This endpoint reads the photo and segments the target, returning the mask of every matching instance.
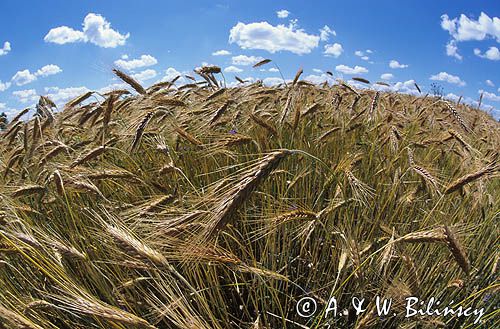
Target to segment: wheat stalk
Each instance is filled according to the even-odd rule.
[[[143,135],[145,129],[148,124],[155,113],[154,111],[149,111],[143,118],[137,128],[135,134],[134,138],[132,142],[131,151],[135,151],[139,144]]]
[[[224,228],[230,220],[233,215],[250,195],[270,173],[271,171],[275,169],[284,158],[293,152],[286,150],[280,150],[268,154],[261,159],[258,163],[247,171],[241,178],[238,183],[233,187],[224,195],[219,203],[214,207],[212,215],[209,222],[208,237],[212,236],[216,233]]]
[[[69,168],[73,168],[75,167],[83,164],[99,156],[105,152],[107,148],[105,147],[107,146],[100,146],[98,147],[93,149],[80,157],[70,164]]]
[[[265,129],[270,133],[276,136],[277,134],[277,130],[269,123],[257,115],[253,113],[250,113],[250,118],[257,124]]]
[[[493,163],[486,166],[480,169],[475,172],[465,175],[457,179],[451,183],[447,186],[444,193],[447,194],[451,193],[472,182],[486,175],[498,170],[498,166]]]
[[[126,83],[128,84],[135,90],[140,94],[146,94],[146,90],[134,79],[128,75],[121,71],[117,69],[113,69],[113,71],[115,74],[116,75]]]
[[[445,225],[444,228],[445,235],[445,239],[446,243],[454,258],[459,265],[466,274],[470,275],[470,264],[466,254],[463,248],[459,242],[455,237],[453,233],[449,227]]]

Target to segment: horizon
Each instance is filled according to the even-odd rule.
[[[414,82],[426,93],[431,91],[431,83],[442,85],[444,98],[456,101],[461,97],[463,102],[476,106],[482,93],[481,109],[500,119],[500,83],[498,79],[500,53],[497,46],[500,41],[500,5],[485,1],[474,2],[456,1],[452,5],[441,3],[397,4],[393,1],[353,3],[337,2],[321,2],[310,8],[297,1],[267,3],[260,1],[251,3],[224,1],[209,3],[197,1],[186,3],[150,1],[146,7],[130,1],[101,3],[96,1],[80,2],[49,1],[51,5],[28,1],[2,4],[3,19],[0,24],[0,111],[11,117],[24,108],[32,108],[41,95],[49,96],[59,107],[69,100],[91,90],[102,92],[125,85],[111,73],[115,67],[130,75],[146,86],[181,75],[192,74],[193,68],[205,65],[220,66],[229,87],[237,85],[235,75],[250,82],[261,80],[267,85],[282,83],[281,72],[288,81],[301,67],[304,71],[302,79],[315,83],[334,83],[336,79],[343,79],[358,87],[367,87],[354,81],[352,77],[361,77],[372,82],[383,81],[390,84],[390,88],[378,86],[374,88],[418,95]],[[266,57],[274,62],[256,69],[251,66]],[[186,78],[180,78],[177,83],[186,83]],[[343,13],[356,13],[352,17]]]

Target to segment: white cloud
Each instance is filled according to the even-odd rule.
[[[479,49],[475,48],[474,50],[474,54],[479,57],[484,58],[491,60],[500,60],[500,50],[496,47],[490,47],[483,55],[482,53]]]
[[[242,66],[252,65],[264,59],[263,57],[249,56],[243,55],[239,55],[237,56],[233,56],[232,59],[232,64],[235,65],[244,65]]]
[[[500,95],[497,95],[494,93],[487,92],[483,90],[479,90],[478,92],[479,94],[483,94],[483,98],[486,99],[497,102],[500,102]]]
[[[311,70],[316,73],[319,73],[320,74],[324,72],[320,69],[314,68]]]
[[[453,93],[449,93],[447,94],[443,97],[449,100],[453,100],[451,101],[457,102],[460,98],[461,100],[460,96],[457,95]]]
[[[283,79],[278,77],[268,77],[263,80],[263,84],[267,86],[274,86],[285,83],[284,82]]]
[[[28,69],[27,69],[20,71],[16,72],[14,76],[12,78],[12,82],[19,86],[25,85],[30,83],[36,80],[37,79],[36,75],[31,73]]]
[[[38,96],[35,89],[28,89],[26,90],[20,90],[12,92],[12,95],[18,98],[18,100],[22,103],[35,102],[38,98]]]
[[[243,85],[239,82],[240,81],[234,80],[232,81],[227,83],[227,87],[230,88],[231,88]],[[252,77],[246,77],[241,79],[246,82],[244,83],[247,84],[252,83],[257,80],[256,79]]]
[[[128,60],[128,55],[124,60],[123,58],[115,61],[114,64],[120,68],[127,70],[133,70],[138,68],[156,65],[158,62],[156,58],[150,55],[142,55],[139,57],[141,58]]]
[[[19,86],[25,85],[37,80],[37,77],[45,77],[56,74],[61,73],[62,69],[58,66],[53,64],[48,64],[37,70],[36,72],[32,73],[27,69],[20,71],[16,72],[12,78],[12,82]]]
[[[372,52],[371,50],[367,49],[366,51],[358,50],[354,52],[354,54],[362,59],[362,60],[369,61],[369,56],[365,54],[371,54]],[[374,64],[371,62],[370,62],[370,63]]]
[[[231,55],[231,52],[230,52],[226,50],[219,50],[212,53],[213,56],[224,56]]]
[[[48,64],[50,65],[46,65],[39,69],[34,73],[35,76],[39,76],[44,77],[57,74],[62,72],[62,70],[59,66],[52,64]]]
[[[87,42],[87,39],[85,35],[82,31],[78,31],[73,29],[66,26],[62,26],[51,29],[44,38],[44,42],[50,42],[58,44],[72,43],[79,42]]]
[[[270,67],[268,71],[271,72],[279,72],[279,70],[277,68],[273,67],[271,69]]]
[[[85,87],[70,87],[66,88],[52,87],[45,87],[46,96],[56,103],[60,104],[68,101],[85,93],[89,91],[89,89]]]
[[[395,69],[399,69],[406,68],[409,66],[406,64],[402,64],[400,63],[396,60],[391,60],[389,64],[389,67]]]
[[[394,78],[394,75],[390,73],[385,73],[381,75],[380,78],[384,80],[390,80]]]
[[[465,82],[460,79],[460,77],[452,75],[446,72],[440,72],[439,74],[433,75],[429,78],[430,80],[439,81],[443,81],[451,84],[455,84],[459,86],[465,86],[466,84]]]
[[[485,82],[488,86],[493,87],[495,86],[493,82],[492,81],[488,79],[488,80],[485,81]]]
[[[324,25],[324,27],[320,29],[320,40],[323,41],[328,41],[330,35],[336,36],[336,32],[329,27],[330,26]]]
[[[482,12],[477,20],[472,19],[463,14],[461,14],[459,18],[450,19],[448,15],[445,14],[441,16],[441,26],[444,30],[448,31],[452,38],[458,41],[468,41],[473,40],[480,41],[489,37],[496,38],[497,42],[500,42],[500,19],[496,17],[491,18],[483,12]]]
[[[451,100],[455,102],[458,102],[459,98],[460,99],[462,103],[471,105],[476,106],[478,106],[479,102],[477,101],[479,100],[473,99],[470,97],[462,97],[457,95],[453,93],[449,93],[443,97],[450,100]],[[485,105],[483,101],[482,109],[485,110],[488,108],[491,108],[491,106],[486,104]],[[479,93],[481,92],[480,90]]]
[[[157,76],[157,72],[155,70],[151,69],[147,69],[135,74],[133,74],[132,77],[137,80],[141,83],[147,80],[149,80]]]
[[[278,18],[287,18],[289,16],[290,12],[288,10],[282,9],[284,10],[280,10],[276,12]]]
[[[84,19],[82,32],[66,26],[62,26],[51,29],[44,38],[44,41],[59,44],[82,42],[89,42],[101,47],[108,48],[114,48],[118,46],[124,45],[129,36],[129,32],[125,35],[119,33],[119,32],[112,29],[110,24],[103,16],[93,13],[89,13]]]
[[[11,85],[11,83],[9,82],[2,82],[0,79],[0,92],[7,90]]]
[[[224,69],[224,72],[233,73],[238,73],[243,71],[243,70],[235,66],[229,66]]]
[[[308,81],[315,84],[321,84],[325,82],[332,83],[335,81],[333,78],[325,73],[323,73],[319,75],[309,75],[304,77],[303,80]]]
[[[0,56],[7,55],[11,50],[11,46],[10,42],[6,41],[6,43],[5,41],[2,48],[0,48]]]
[[[181,84],[185,84],[186,82],[186,78],[182,77],[183,73],[179,72],[179,71],[172,67],[170,67],[165,71],[165,75],[159,80],[162,81],[171,81],[178,76],[182,76],[176,80],[176,83]]]
[[[324,52],[325,56],[332,56],[336,58],[338,58],[343,52],[342,44],[336,43],[333,44],[324,46]]]
[[[308,34],[301,29],[297,29],[293,23],[288,26],[280,25],[274,26],[266,22],[258,22],[246,24],[240,22],[230,29],[229,42],[238,44],[242,49],[259,49],[274,53],[278,51],[288,51],[300,55],[309,53],[318,46],[320,38],[319,36]]]
[[[386,91],[390,91],[408,94],[414,95],[418,95],[419,93],[415,86],[415,81],[413,80],[409,80],[402,82],[398,82],[391,86],[375,85],[373,85],[373,88],[377,90]]]
[[[336,71],[346,74],[355,74],[368,73],[369,71],[365,67],[359,66],[355,66],[354,68],[344,65],[337,65],[335,69],[336,69]]]
[[[8,108],[6,104],[4,103],[0,103],[0,111],[6,114],[7,118],[10,118],[16,115],[19,112],[16,109]]]
[[[449,56],[457,58],[458,60],[462,60],[463,58],[458,52],[458,48],[455,40],[452,40],[446,44],[446,52],[447,56]]]
[[[97,91],[101,94],[104,94],[110,92],[114,90],[123,89],[129,89],[130,87],[128,84],[124,83],[114,83],[101,88]]]

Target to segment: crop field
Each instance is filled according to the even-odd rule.
[[[293,80],[270,88],[259,81],[225,88],[218,66],[205,66],[188,78],[189,84],[181,85],[169,80],[146,88],[119,69],[113,72],[131,88],[102,94],[91,91],[72,100],[59,110],[48,97],[41,97],[31,118],[23,111],[0,132],[0,328],[439,328],[498,328],[499,282],[500,124],[481,109],[436,97],[422,90],[419,96],[374,90],[363,78],[366,88],[356,88],[344,82],[317,85],[301,80],[301,69]],[[406,316],[407,298],[413,296],[423,301],[439,300],[441,306],[482,311],[473,315]],[[392,300],[391,313],[380,317],[375,301],[378,296]],[[304,316],[299,301],[312,300],[317,311]],[[359,315],[351,301],[366,300]],[[338,306],[333,316],[332,296]]]

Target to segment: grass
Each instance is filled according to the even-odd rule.
[[[431,296],[447,304],[484,308],[483,328],[498,327],[498,273],[499,166],[500,124],[480,110],[435,98],[353,88],[344,82],[333,85],[313,85],[300,80],[301,69],[292,83],[267,88],[258,82],[222,89],[215,77],[221,70],[210,66],[197,72],[203,79],[178,88],[171,82],[145,88],[121,71],[114,72],[139,94],[121,90],[102,95],[89,92],[69,102],[62,112],[52,113],[52,102],[46,98],[39,100],[39,115],[25,122],[18,116],[6,129],[0,142],[2,177],[0,181],[0,328],[328,328],[393,328],[475,327],[473,317],[404,317],[404,299],[411,295],[427,301]],[[355,296],[374,302],[376,295],[393,298],[397,317],[377,317],[372,303],[357,317],[349,301]],[[309,318],[301,318],[296,311],[296,302],[305,296],[315,298],[321,311]],[[333,318],[321,316],[331,295],[336,297],[345,316]]]

